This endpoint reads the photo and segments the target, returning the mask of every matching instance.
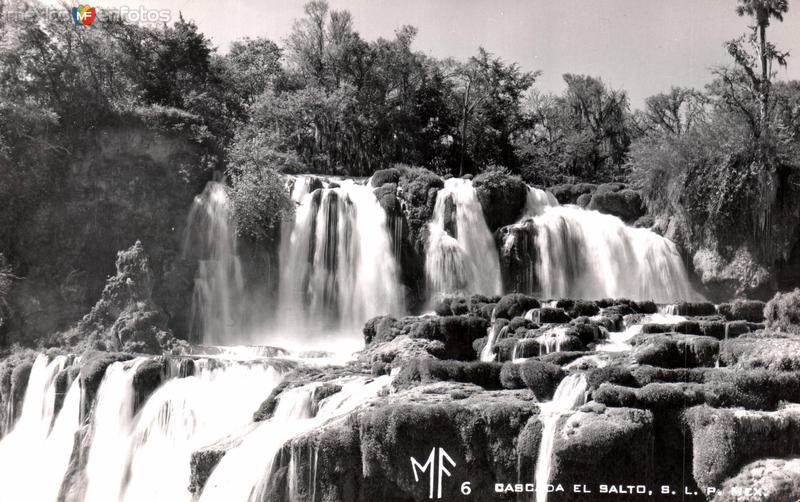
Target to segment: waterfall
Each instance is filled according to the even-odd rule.
[[[533,187],[528,187],[528,192],[526,196],[526,202],[523,213],[523,216],[533,217],[542,214],[548,207],[555,207],[559,205],[558,201],[553,194],[547,191]]]
[[[536,502],[546,502],[548,494],[547,490],[551,469],[552,457],[559,419],[584,404],[586,399],[587,382],[583,374],[576,373],[567,376],[561,381],[556,390],[552,401],[540,404],[540,412],[539,416],[542,424],[542,432],[535,469],[534,478],[536,494]]]
[[[115,362],[107,368],[98,390],[93,418],[94,433],[89,450],[86,468],[87,484],[84,502],[103,502],[120,500],[120,494],[125,481],[127,462],[130,446],[126,441],[134,425],[134,414],[135,392],[133,384],[134,375],[138,367],[145,362],[147,358],[138,358],[130,362]]]
[[[70,386],[61,409],[56,419],[51,432],[41,450],[47,454],[43,455],[34,471],[36,475],[36,483],[26,483],[25,493],[28,500],[36,500],[46,502],[57,500],[70,460],[75,444],[75,435],[79,429],[80,423],[80,414],[81,392],[79,382],[77,378]]]
[[[429,231],[425,269],[429,297],[439,293],[467,293],[500,294],[502,289],[498,253],[491,233],[488,228],[483,215],[483,211],[470,180],[452,178],[445,181],[445,186],[438,192],[432,221],[427,225]]]
[[[535,196],[529,194],[528,215],[507,229],[502,246],[504,256],[523,256],[509,273],[522,286],[523,292],[546,298],[574,298],[597,299],[610,297],[640,299],[652,299],[658,302],[669,302],[678,299],[700,299],[690,285],[687,272],[674,243],[647,229],[626,226],[619,218],[594,211],[584,210],[576,206],[558,206],[539,190]]]
[[[209,476],[199,502],[227,502],[235,500],[251,502],[260,502],[273,487],[272,478],[274,460],[282,446],[293,438],[322,425],[327,421],[344,415],[354,410],[376,396],[391,380],[390,375],[373,379],[358,377],[345,379],[338,382],[343,386],[340,391],[322,400],[315,414],[312,401],[314,391],[321,383],[314,383],[286,390],[280,395],[278,405],[272,418],[263,422],[245,437],[241,444],[227,452]]]
[[[480,355],[480,361],[485,362],[490,362],[495,360],[495,355],[493,349],[501,330],[496,323],[496,306],[492,311],[489,327],[487,329],[487,339],[486,343],[482,349]]]
[[[70,360],[67,356],[57,356],[50,362],[45,354],[40,354],[34,361],[25,393],[20,417],[12,430],[0,442],[0,471],[4,480],[0,485],[0,500],[42,500],[32,494],[48,494],[53,475],[59,480],[58,487],[66,469],[63,459],[71,454],[73,437],[69,436],[68,451],[64,451],[64,443],[55,435],[66,429],[65,433],[69,434],[69,428],[57,420],[54,427],[56,392],[56,376],[66,367]],[[71,395],[65,400],[61,415],[73,413],[77,418],[77,411],[74,406],[75,392],[71,391]],[[46,451],[48,456],[40,456],[32,453]],[[53,448],[45,450],[51,444]]]
[[[674,325],[687,320],[687,318],[679,315],[657,313],[659,314],[646,315],[633,324],[625,327],[624,331],[618,332],[610,332],[607,340],[596,346],[595,350],[599,352],[622,352],[631,350],[632,348],[630,341],[633,337],[641,333],[642,329],[645,324],[657,324]]]
[[[341,180],[327,188],[319,188],[309,193],[293,190],[293,197],[302,198],[293,222],[283,227],[280,255],[280,298],[278,310],[281,331],[291,341],[297,344],[297,335],[321,334],[339,330],[351,333],[358,333],[366,319],[376,315],[402,312],[404,308],[402,288],[399,282],[399,269],[393,251],[386,216],[370,187],[357,184],[351,180]],[[298,177],[294,187],[306,185]]]
[[[88,483],[84,502],[105,501],[137,502],[142,501],[189,502],[193,496],[186,488],[190,480],[190,461],[192,452],[216,441],[251,422],[253,412],[264,398],[281,380],[282,374],[267,361],[241,363],[223,360],[196,359],[194,376],[171,378],[155,390],[138,412],[134,413],[135,392],[133,383],[136,371],[147,359],[142,358],[128,363],[115,363],[108,368],[99,389],[94,417],[94,431],[86,468]]]
[[[539,351],[540,355],[545,354],[549,354],[555,352],[560,352],[563,344],[570,340],[567,334],[567,327],[560,326],[555,328],[550,331],[537,337],[537,341],[539,345]]]
[[[193,340],[206,344],[232,344],[241,339],[241,310],[237,308],[239,302],[243,300],[244,281],[237,249],[232,209],[225,183],[213,181],[207,184],[203,192],[195,198],[190,211],[184,241],[184,258],[197,256],[198,264],[192,301],[190,333]]]

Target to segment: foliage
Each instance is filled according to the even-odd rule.
[[[288,193],[286,179],[274,170],[256,162],[250,162],[238,166],[230,171],[232,182],[230,194],[237,223],[237,233],[255,241],[274,241],[278,239],[281,222],[291,216],[294,210]]]
[[[7,318],[10,313],[10,293],[14,280],[18,278],[13,273],[12,267],[7,261],[4,255],[0,252],[0,335],[7,323]],[[2,336],[0,336],[0,340],[2,340]]]
[[[714,69],[715,79],[708,85],[705,93],[683,89],[673,89],[670,93],[649,98],[645,111],[636,116],[642,135],[631,147],[629,159],[630,179],[642,192],[644,200],[653,213],[679,218],[689,241],[720,247],[734,240],[737,246],[747,244],[768,262],[780,257],[794,232],[791,221],[784,218],[792,212],[795,189],[792,181],[800,171],[796,105],[800,96],[800,90],[796,83],[774,83],[773,61],[785,65],[787,56],[766,41],[766,30],[770,18],[782,20],[786,2],[743,1],[737,11],[741,15],[754,15],[756,23],[750,35],[725,43],[735,65]]]
[[[624,174],[622,169],[632,137],[632,126],[627,95],[624,91],[610,89],[599,79],[585,75],[564,74],[567,90],[560,96],[532,94],[527,104],[532,124],[517,140],[518,154],[523,165],[522,174],[526,181],[543,185],[549,185],[578,180],[599,182],[620,180]]]
[[[790,292],[776,294],[767,304],[764,311],[767,326],[772,329],[782,331],[793,333],[800,333],[800,289],[796,289]]]

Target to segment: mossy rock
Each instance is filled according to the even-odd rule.
[[[747,502],[752,500],[773,501],[793,501],[800,500],[800,459],[796,458],[785,459],[781,458],[768,458],[756,460],[742,467],[737,475],[728,479],[715,489],[714,502]]]
[[[645,214],[645,208],[641,196],[637,191],[630,189],[624,189],[617,191],[607,191],[598,189],[593,195],[586,208],[590,210],[596,210],[602,213],[613,215],[628,223],[632,223]]]
[[[762,412],[712,408],[708,406],[699,406],[687,410],[685,415],[692,443],[693,455],[692,473],[699,486],[704,490],[710,487],[719,487],[727,479],[737,474],[746,465],[760,458],[769,457],[786,457],[795,455],[800,447],[800,412],[796,407],[772,412]]]
[[[507,362],[503,364],[500,375],[502,386],[507,389],[521,389],[526,388],[531,389],[539,401],[549,400],[553,395],[558,385],[566,374],[559,366],[536,360],[529,360],[519,363]]]
[[[654,334],[646,335],[635,335],[631,342],[633,349],[632,356],[638,363],[669,368],[707,366],[715,366],[720,342],[715,338],[694,335],[672,334]]]
[[[519,219],[525,206],[528,192],[528,187],[520,177],[501,170],[488,170],[474,177],[473,184],[477,197],[481,205],[486,223],[492,233],[499,228],[513,223]]]
[[[528,310],[539,308],[540,304],[538,300],[530,296],[517,293],[512,293],[504,296],[498,301],[495,307],[495,316],[498,318],[512,319],[519,316],[524,316]]]
[[[764,321],[765,302],[756,300],[738,299],[730,303],[723,303],[718,306],[718,311],[727,321],[743,321],[759,323]]]
[[[503,366],[501,363],[473,361],[469,362],[455,361],[448,360],[444,361],[432,359],[417,359],[405,363],[395,379],[393,384],[400,388],[425,384],[437,381],[450,381],[474,384],[488,390],[498,390],[502,388],[500,375]]]
[[[721,343],[720,354],[720,363],[731,368],[746,369],[767,369],[773,371],[795,371],[800,370],[800,341],[793,338],[776,338],[761,336],[743,336],[726,340]]]
[[[653,414],[647,410],[620,408],[610,408],[586,406],[583,411],[578,411],[562,420],[554,442],[550,482],[564,484],[565,492],[554,492],[547,500],[560,501],[576,500],[571,488],[575,484],[586,485],[596,490],[600,484],[613,485],[647,485],[653,482],[654,473],[652,467],[655,453],[652,447],[655,431]],[[622,495],[623,500],[652,500],[652,496]]]

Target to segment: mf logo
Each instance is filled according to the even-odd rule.
[[[92,24],[95,19],[96,15],[96,9],[87,5],[81,5],[72,8],[72,18],[76,24],[81,25],[87,26]]]
[[[456,463],[446,452],[442,447],[434,447],[431,451],[425,463],[421,464],[413,457],[410,458],[416,483],[420,481],[420,475],[424,473],[428,473],[429,479],[429,498],[432,499],[442,499],[442,483],[443,475],[451,476],[451,472],[445,467],[445,462],[449,463],[451,467],[455,467]],[[436,497],[434,497],[434,491],[436,491]]]

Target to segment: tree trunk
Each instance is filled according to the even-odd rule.
[[[464,166],[465,152],[467,144],[467,126],[468,108],[469,96],[471,88],[471,82],[468,81],[466,86],[463,106],[462,111],[462,119],[461,142],[462,142],[460,156],[459,177],[463,176]]]
[[[766,23],[759,23],[760,50],[761,68],[762,69],[760,96],[760,111],[761,135],[765,136],[768,129],[768,109],[770,89],[770,78],[768,64],[768,58],[766,52]]]

